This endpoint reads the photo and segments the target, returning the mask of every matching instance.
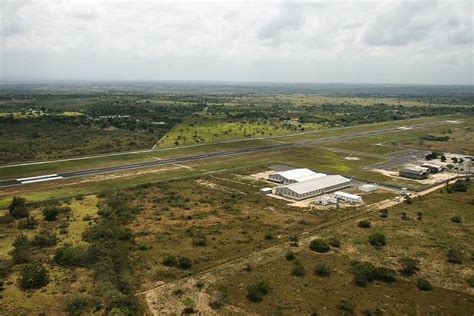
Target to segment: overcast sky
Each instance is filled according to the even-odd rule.
[[[365,1],[276,2],[264,1],[240,2],[144,1],[1,0],[1,56],[0,67],[1,79],[87,79],[110,80],[186,80],[304,82],[467,84],[473,84],[473,1]]]

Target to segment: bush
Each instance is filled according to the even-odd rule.
[[[340,241],[336,238],[332,238],[329,240],[329,244],[331,247],[340,248]]]
[[[355,284],[361,287],[365,287],[368,283],[373,282],[375,279],[375,275],[376,269],[374,265],[368,262],[357,262],[353,264],[351,271],[352,272],[354,276],[354,280]]]
[[[64,244],[63,246],[57,249],[55,253],[54,260],[58,265],[63,266],[78,266],[82,265],[82,262],[84,254],[84,249],[78,246],[74,246],[71,244]]]
[[[57,207],[51,206],[49,207],[45,207],[42,211],[43,216],[45,221],[54,221],[56,220],[58,215],[59,215],[59,210]]]
[[[290,251],[288,251],[285,256],[286,258],[286,260],[291,261],[295,259],[296,259],[296,254],[294,252]]]
[[[208,242],[206,236],[202,235],[203,236],[198,236],[194,238],[193,239],[192,243],[194,247],[195,246],[203,247],[207,246]]]
[[[416,274],[419,269],[418,266],[418,261],[414,259],[407,257],[402,257],[399,261],[402,266],[401,271],[402,274],[408,276],[412,276],[410,275]]]
[[[22,269],[18,280],[19,284],[22,289],[31,289],[40,288],[48,284],[49,280],[49,276],[47,271],[45,267],[38,263],[31,263],[25,265]]]
[[[17,236],[12,244],[13,248],[12,252],[11,250],[11,255],[14,263],[17,264],[25,263],[30,261],[31,250],[30,247],[30,243],[29,239],[24,235],[22,234]]]
[[[329,251],[330,250],[330,246],[329,245],[325,240],[319,239],[315,239],[311,241],[309,247],[310,249],[319,253],[325,253]]]
[[[355,306],[354,305],[351,301],[347,300],[341,300],[336,306],[339,310],[343,312],[343,315],[353,315],[354,313]]]
[[[89,300],[87,297],[81,296],[77,296],[79,297],[75,297],[71,300],[69,302],[66,307],[66,311],[71,315],[80,315],[87,309],[90,304]]]
[[[29,216],[26,218],[20,219],[17,226],[18,226],[19,229],[26,229],[31,230],[36,228],[38,224],[38,223],[34,217],[30,216]]]
[[[56,245],[58,239],[56,234],[49,230],[42,230],[42,231],[35,235],[30,243],[34,246],[39,247],[50,247]]]
[[[301,262],[297,260],[298,261],[295,261],[292,268],[291,273],[294,276],[301,277],[305,275],[306,272],[304,267],[302,263]]]
[[[367,220],[361,220],[363,221],[359,221],[357,225],[358,227],[363,228],[370,228],[371,226],[371,222]]]
[[[320,262],[316,264],[314,271],[315,274],[321,277],[326,277],[330,276],[331,272],[330,268],[327,264],[323,262]]]
[[[423,278],[418,278],[416,282],[416,285],[419,290],[426,291],[431,291],[433,288],[430,282],[427,280]]]
[[[470,287],[474,287],[474,275],[473,275],[469,277],[468,276],[467,283],[468,283]]]
[[[455,183],[450,186],[450,190],[453,192],[467,192],[468,184],[467,186],[466,181],[462,180],[457,180]]]
[[[450,248],[447,254],[447,259],[449,263],[461,264],[462,262],[462,253],[460,249],[456,248]]]
[[[177,260],[177,267],[183,270],[189,269],[192,265],[192,263],[190,259],[186,257],[181,257],[180,255]]]
[[[389,283],[392,282],[396,281],[396,272],[392,269],[385,267],[377,267],[375,270],[374,275],[375,273],[375,279],[380,281]]]
[[[375,233],[370,236],[369,237],[369,242],[372,246],[377,247],[381,247],[386,245],[386,242],[385,235],[381,233]]]
[[[8,209],[9,213],[9,215],[16,219],[28,217],[29,215],[29,211],[26,205],[26,199],[19,197],[14,197]]]
[[[388,216],[388,210],[386,209],[384,209],[379,212],[379,216],[382,218],[387,218]]]
[[[246,294],[247,299],[253,302],[260,302],[263,298],[264,296],[268,294],[270,289],[268,283],[264,281],[261,281],[261,282],[251,285],[247,287],[247,296]]]
[[[165,256],[162,263],[166,266],[177,266],[177,258],[173,255],[168,255],[166,256]]]
[[[452,222],[455,223],[462,223],[462,218],[459,216],[453,216],[451,219]]]

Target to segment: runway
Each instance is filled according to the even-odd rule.
[[[102,174],[106,173],[152,167],[155,166],[196,161],[201,161],[211,159],[221,158],[283,149],[300,146],[320,144],[329,142],[346,140],[359,137],[379,135],[386,133],[401,131],[405,131],[408,129],[417,129],[446,124],[450,123],[446,121],[437,121],[439,122],[426,123],[414,125],[407,127],[404,126],[352,133],[345,134],[321,138],[314,140],[308,140],[293,142],[288,142],[257,146],[248,147],[239,149],[211,152],[173,158],[113,166],[95,168],[55,174],[43,175],[24,178],[5,180],[0,181],[0,188],[3,188],[47,181],[58,181],[64,179]]]

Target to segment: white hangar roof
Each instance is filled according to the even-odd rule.
[[[344,177],[339,175],[327,175],[322,177],[307,181],[290,184],[285,187],[298,194],[302,194],[322,189],[335,185],[339,185],[350,181],[350,179]]]
[[[293,180],[301,182],[301,181],[305,181],[326,176],[326,174],[322,173],[317,173],[307,168],[296,168],[298,169],[293,169],[281,172],[275,173],[275,175],[280,175],[280,176],[290,180]]]

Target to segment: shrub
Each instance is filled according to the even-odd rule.
[[[192,242],[193,246],[206,247],[208,243],[207,238],[205,235],[201,235],[201,236],[194,237]]]
[[[361,228],[370,228],[371,226],[371,222],[367,220],[362,220],[358,222],[357,226]]]
[[[31,250],[30,247],[30,243],[29,239],[24,235],[22,234],[17,236],[12,244],[13,248],[12,252],[11,250],[11,255],[14,263],[17,264],[25,263],[30,261]]]
[[[433,288],[430,282],[427,280],[423,278],[418,278],[416,282],[416,285],[419,290],[426,291],[431,291]]]
[[[452,222],[455,223],[462,223],[462,218],[459,216],[453,216],[451,219]]]
[[[66,311],[71,315],[79,315],[83,313],[88,307],[90,303],[88,298],[83,296],[79,296],[75,297],[69,301],[66,307]]]
[[[190,259],[186,257],[181,257],[180,255],[177,260],[177,267],[183,270],[189,269],[192,265],[192,263]]]
[[[461,180],[457,180],[455,183],[450,186],[450,190],[453,192],[467,192],[467,189],[468,187],[465,181]]]
[[[177,266],[177,258],[173,255],[168,255],[163,258],[163,265],[168,266]]]
[[[384,209],[379,212],[379,216],[382,218],[387,218],[388,216],[388,210],[386,209]]]
[[[48,284],[49,280],[49,276],[47,271],[45,267],[38,263],[32,263],[24,265],[21,270],[20,275],[18,280],[19,284],[22,289],[29,289],[40,288]]]
[[[329,244],[331,247],[340,248],[340,241],[336,238],[332,238],[329,240]]]
[[[50,207],[45,207],[42,211],[43,216],[45,221],[54,221],[56,220],[58,215],[59,215],[59,210],[57,207],[53,206],[48,206]]]
[[[285,256],[286,258],[286,260],[291,261],[295,259],[296,259],[296,254],[294,252],[290,251],[288,251]]]
[[[253,302],[260,302],[263,298],[264,296],[268,294],[270,290],[268,282],[262,281],[261,282],[251,285],[247,287],[247,296],[246,294],[247,299]]]
[[[16,219],[28,217],[29,215],[29,211],[26,205],[26,199],[19,197],[14,197],[8,209],[9,213],[9,215]]]
[[[301,277],[305,275],[306,272],[304,267],[302,263],[301,262],[297,260],[298,261],[295,261],[292,268],[291,273],[294,276]]]
[[[331,272],[330,268],[326,263],[322,262],[318,262],[315,267],[314,272],[317,275],[322,277],[326,277],[330,276]]]
[[[474,287],[474,275],[473,275],[469,277],[468,277],[467,281],[470,287]]]
[[[315,239],[311,241],[309,247],[310,249],[319,253],[325,253],[329,251],[330,250],[330,246],[329,245],[325,240],[319,239]]]
[[[34,246],[39,247],[50,247],[56,245],[57,241],[57,235],[51,231],[49,230],[42,230],[42,231],[35,235],[30,243]]]
[[[351,301],[343,299],[343,300],[340,301],[336,306],[339,310],[343,312],[343,315],[353,315],[354,313],[355,306],[354,305]]]
[[[34,217],[30,216],[29,216],[26,218],[20,219],[17,226],[18,226],[19,229],[26,229],[31,230],[36,228],[38,224],[38,223]]]
[[[64,244],[63,246],[57,249],[55,253],[54,260],[58,265],[63,266],[79,266],[82,264],[82,260],[84,255],[84,249],[78,246],[74,246],[71,244]]]
[[[396,272],[392,269],[385,267],[377,267],[375,270],[374,275],[375,273],[375,279],[380,281],[387,282],[387,283],[396,281]]]
[[[402,257],[399,261],[402,266],[401,271],[402,274],[408,276],[412,276],[410,275],[416,274],[419,269],[418,266],[418,261],[409,257]]]
[[[372,246],[377,247],[381,247],[386,245],[386,242],[385,235],[381,233],[377,232],[378,233],[375,233],[370,236],[369,237],[369,242]]]
[[[353,264],[351,271],[352,272],[354,276],[354,280],[355,284],[359,286],[364,287],[369,283],[374,281],[375,279],[375,273],[376,269],[375,266],[368,262],[357,262]]]
[[[460,249],[456,248],[451,248],[448,250],[447,257],[448,262],[457,264],[461,264],[462,262],[462,253]]]

